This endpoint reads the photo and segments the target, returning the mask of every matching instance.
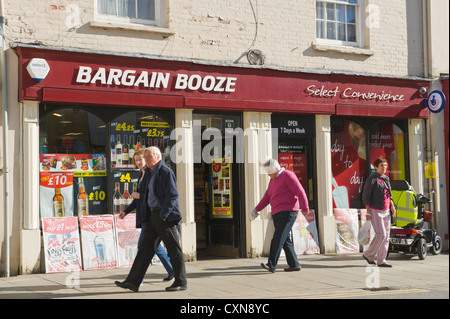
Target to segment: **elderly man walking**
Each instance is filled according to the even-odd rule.
[[[137,254],[126,280],[122,282],[116,281],[117,286],[137,292],[149,265],[162,239],[167,249],[174,272],[175,280],[172,286],[166,288],[166,291],[178,291],[187,289],[187,283],[183,253],[181,248],[178,225],[182,217],[179,209],[178,200],[178,195],[175,176],[172,170],[161,161],[161,153],[158,147],[151,147],[145,150],[145,157],[146,163],[151,172],[144,201],[147,205],[150,216],[145,222],[145,225]]]

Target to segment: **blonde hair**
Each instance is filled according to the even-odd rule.
[[[139,149],[141,150],[136,151],[134,155],[133,154],[132,163],[136,169],[137,168],[138,168],[135,162],[135,157],[137,156],[141,156],[143,159],[144,157],[145,150],[143,149]]]

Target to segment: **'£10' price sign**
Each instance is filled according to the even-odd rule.
[[[49,188],[62,188],[66,187],[74,185],[73,184],[73,173],[59,173],[41,172],[40,175],[40,185]]]

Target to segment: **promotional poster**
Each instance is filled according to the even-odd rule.
[[[358,223],[358,209],[334,209],[335,220],[336,224],[336,253],[346,254],[351,253],[359,253],[359,243],[357,239],[358,231],[359,230]]]
[[[43,235],[46,273],[61,272],[66,272],[81,271],[81,252],[77,217],[67,217],[63,218],[42,218],[42,227]]]
[[[114,222],[113,215],[90,215],[88,216],[82,216],[79,218],[80,222],[81,235],[83,255],[83,270],[97,269],[116,268],[117,266],[116,245],[114,233]]]

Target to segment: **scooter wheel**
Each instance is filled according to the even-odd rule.
[[[424,260],[426,258],[427,252],[427,247],[426,240],[423,238],[421,238],[418,243],[417,248],[418,256],[420,260]]]
[[[442,249],[442,240],[440,236],[436,236],[433,246],[431,247],[431,251],[433,255],[437,255],[441,253]]]

